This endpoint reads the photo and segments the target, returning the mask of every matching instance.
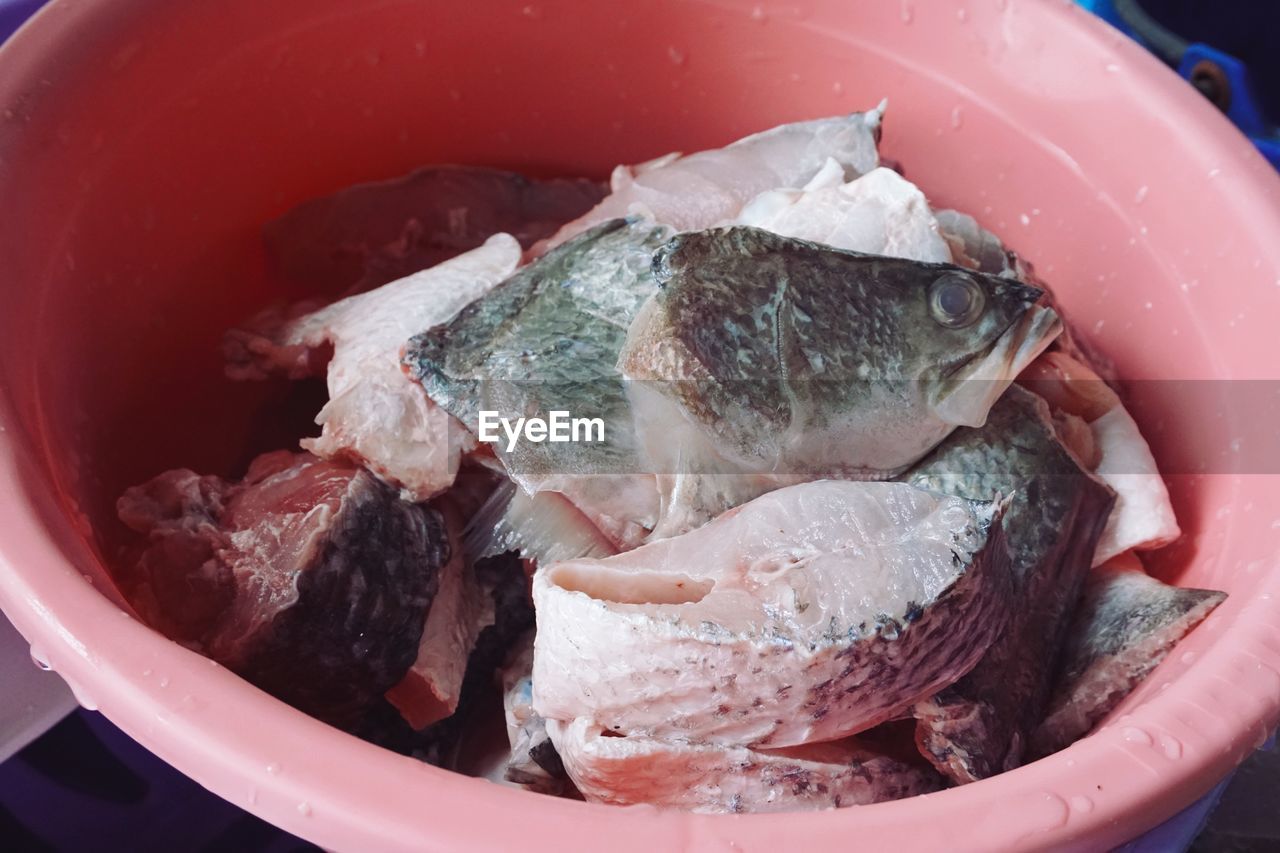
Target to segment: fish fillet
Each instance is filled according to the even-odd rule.
[[[151,624],[164,625],[167,607],[187,608],[193,595],[206,595],[220,607],[177,636],[269,693],[318,718],[343,727],[352,726],[383,693],[402,678],[412,664],[449,550],[442,523],[435,510],[401,501],[391,489],[357,466],[284,451],[260,456],[240,483],[199,477],[188,471],[171,471],[124,493],[117,505],[122,521],[148,538],[128,586],[140,612]]]

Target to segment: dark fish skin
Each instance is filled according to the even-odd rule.
[[[408,372],[423,385],[431,399],[476,431],[480,409],[496,410],[510,419],[560,409],[605,420],[605,443],[521,443],[510,453],[502,442],[494,447],[511,476],[527,487],[547,476],[597,473],[616,474],[637,471],[629,402],[615,364],[630,322],[645,299],[658,290],[651,271],[651,256],[673,232],[665,226],[620,218],[595,227],[524,268],[463,310],[449,323],[415,336],[407,345],[403,361]]]
[[[1119,567],[1106,563],[1091,573],[1064,649],[1047,715],[1032,737],[1031,752],[1035,758],[1054,753],[1084,736],[1153,671],[1175,645],[1228,597],[1224,592],[1171,586],[1147,575],[1140,569]]]
[[[276,460],[271,475],[259,480],[253,469],[244,483],[171,471],[127,492],[120,502],[121,519],[148,538],[134,571],[146,572],[151,578],[135,588],[144,618],[163,629],[171,628],[165,611],[191,607],[183,599],[195,592],[217,602],[216,611],[199,613],[198,636],[192,625],[179,624],[176,636],[280,700],[335,726],[349,730],[406,672],[415,659],[424,624],[449,548],[442,521],[436,510],[402,501],[396,491],[361,468],[286,452],[262,456],[258,462]],[[221,582],[215,590],[196,585],[212,575]],[[185,497],[174,501],[174,485],[184,486]]]
[[[945,775],[958,784],[980,780],[1020,765],[1031,733],[1041,719],[1050,688],[1051,664],[1063,642],[1098,540],[1115,499],[1113,491],[1086,470],[1057,438],[1047,403],[1033,393],[1014,385],[995,405],[984,428],[960,428],[903,478],[917,486],[976,500],[999,494],[1010,496],[1004,524],[1014,588],[1010,617],[1004,631],[968,675],[914,708],[919,749]]]
[[[965,376],[965,368],[1029,313],[1044,292],[1017,282],[957,267],[842,251],[746,226],[679,234],[654,256],[654,271],[662,291],[633,327],[620,363],[628,378],[666,380],[656,384],[728,454],[751,470],[864,479],[892,476],[928,452],[952,427],[937,418],[933,408]],[[975,322],[960,329],[943,326],[930,312],[929,287],[945,274],[965,278],[983,291],[985,305]],[[876,425],[899,424],[904,448],[878,468],[867,459],[844,459],[831,448],[846,446],[849,433],[866,435],[870,417]],[[934,431],[915,441],[915,420],[927,419]]]
[[[243,658],[227,664],[249,681],[295,707],[338,724],[344,724],[403,677],[416,656],[422,616],[433,598],[440,568],[447,559],[447,542],[440,516],[433,510],[401,501],[395,490],[362,471],[358,488],[339,511],[314,563],[298,573],[298,603],[282,612]]]

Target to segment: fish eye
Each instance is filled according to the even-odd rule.
[[[936,322],[949,328],[963,328],[973,324],[981,315],[985,306],[985,296],[979,285],[971,278],[958,273],[946,273],[933,282],[929,291],[929,304],[931,313]]]

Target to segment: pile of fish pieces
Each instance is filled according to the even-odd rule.
[[[258,456],[239,480],[180,470],[165,472],[120,497],[117,514],[137,536],[119,559],[118,581],[138,615],[170,637],[220,662],[268,692],[317,718],[390,747],[446,764],[462,733],[456,717],[478,703],[515,639],[532,624],[527,573],[516,558],[471,559],[464,548],[464,529],[499,481],[492,468],[463,461],[463,449],[475,446],[404,377],[398,352],[410,334],[450,316],[515,269],[524,250],[600,200],[605,188],[587,180],[533,180],[501,170],[446,166],[424,169],[397,181],[361,186],[304,205],[267,227],[268,251],[281,274],[306,280],[310,292],[347,292],[335,302],[272,308],[225,338],[227,374],[235,379],[326,376],[331,400],[318,417],[323,433],[301,442],[305,452],[279,451]],[[401,263],[426,270],[353,298]],[[420,479],[422,471],[440,472],[436,480]]]
[[[225,341],[229,377],[325,376],[330,396],[295,468],[335,467],[377,487],[383,515],[428,519],[413,580],[425,591],[401,601],[382,596],[386,536],[360,514],[337,512],[347,537],[271,558],[217,501],[255,486],[171,471],[121,500],[121,518],[148,538],[129,570],[135,606],[163,630],[216,658],[227,612],[262,613],[262,586],[305,589],[318,553],[346,552],[338,577],[361,593],[326,599],[339,646],[391,611],[407,626],[366,661],[327,656],[287,631],[261,631],[273,656],[301,661],[283,685],[227,653],[220,659],[288,702],[382,744],[454,767],[463,729],[499,663],[510,749],[505,778],[536,791],[705,811],[772,811],[874,803],[984,778],[1065,746],[1098,724],[1224,596],[1169,587],[1143,573],[1133,551],[1163,546],[1179,535],[1165,488],[1136,424],[1096,371],[1033,270],[966,214],[938,209],[877,156],[881,109],[782,126],[718,149],[615,169],[608,193],[586,181],[532,181],[496,171],[433,166],[397,183],[354,189],[291,214],[267,230],[277,266],[345,299],[270,309]],[[556,409],[603,419],[604,442],[487,444],[478,440],[480,410],[513,419]],[[139,512],[138,494],[163,490],[176,473],[203,484],[200,498]],[[262,517],[332,518],[333,500],[262,503]],[[355,665],[371,674],[315,702],[300,685]],[[307,595],[285,596],[266,611],[312,613]],[[534,633],[525,585],[512,551],[533,569]],[[389,270],[413,273],[381,286]],[[238,557],[221,542],[248,542]]]

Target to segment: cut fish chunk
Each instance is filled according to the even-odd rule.
[[[804,188],[771,190],[758,196],[743,209],[735,223],[764,229],[783,236],[806,240],[841,249],[933,263],[951,263],[952,255],[922,192],[891,169],[881,167],[845,183],[843,169],[832,159]]]
[[[462,454],[475,445],[470,433],[430,401],[400,367],[400,353],[407,339],[424,328],[450,321],[461,309],[515,271],[520,259],[520,246],[510,235],[498,234],[477,249],[366,294],[350,297],[277,327],[270,337],[239,329],[229,334],[225,344],[228,374],[234,378],[259,378],[276,372],[297,378],[325,369],[330,400],[316,418],[323,427],[321,437],[304,441],[303,446],[323,458],[348,458],[358,460],[385,481],[401,488],[412,500],[421,501],[440,493],[454,481]]]
[[[364,470],[349,464],[323,461],[308,454],[281,452],[258,457],[242,483],[229,483],[179,470],[127,491],[117,505],[122,521],[149,538],[132,584],[141,613],[152,625],[155,609],[165,609],[174,593],[204,591],[224,606],[216,613],[203,615],[200,636],[186,635],[187,642],[273,695],[314,716],[340,726],[351,726],[384,692],[402,678],[415,657],[427,611],[437,590],[439,570],[448,558],[448,544],[438,513],[400,500],[393,491]],[[200,553],[204,562],[171,560],[175,547],[183,554]]]
[[[1094,556],[1093,565],[1097,566],[1129,550],[1148,550],[1164,546],[1177,539],[1181,532],[1174,514],[1166,485],[1160,475],[1153,455],[1133,418],[1124,407],[1119,397],[1090,367],[1065,352],[1052,351],[1044,354],[1019,378],[1022,384],[1044,396],[1055,406],[1088,422],[1099,461],[1094,472],[1116,492],[1117,500]]]
[[[528,494],[547,491],[561,492],[618,546],[635,546],[653,526],[658,509],[656,485],[639,460],[628,398],[615,364],[630,322],[643,302],[658,289],[651,268],[652,255],[672,234],[671,229],[641,221],[613,220],[597,227],[530,264],[461,312],[453,321],[417,335],[405,351],[405,365],[435,402],[461,421],[471,433],[480,433],[479,412],[485,409],[513,422],[526,415],[559,411],[601,419],[601,441],[495,443],[492,447],[507,473]]]
[[[1092,571],[1082,602],[1069,633],[1048,715],[1035,733],[1032,750],[1039,757],[1064,748],[1090,731],[1151,673],[1178,642],[1208,616],[1227,596],[1224,592],[1169,586],[1147,575],[1134,555],[1125,555]]]
[[[879,164],[877,145],[884,104],[868,112],[783,125],[741,139],[721,149],[713,149],[686,156],[670,155],[631,170],[621,166],[612,179],[613,192],[588,213],[564,226],[549,240],[534,249],[538,255],[607,220],[637,214],[682,231],[704,229],[735,218],[745,203],[767,190],[804,186],[832,159],[849,177],[868,173]]]
[[[619,805],[643,804],[708,813],[743,813],[811,810],[867,804],[907,797],[938,790],[940,779],[934,772],[870,750],[853,739],[770,750],[665,741],[639,736],[616,737],[580,718],[571,722],[547,721],[547,728],[574,783],[588,800]]]
[[[306,286],[309,292],[356,294],[422,270],[481,246],[492,234],[509,233],[526,248],[554,233],[561,225],[587,212],[607,193],[604,184],[584,179],[533,179],[511,172],[475,166],[440,165],[423,167],[399,178],[355,185],[325,197],[304,203],[264,227],[264,238],[271,263],[288,278]]]
[[[920,749],[951,781],[965,783],[994,775],[1020,765],[1032,731],[1042,719],[1051,684],[1051,665],[1061,647],[1115,495],[1087,470],[1059,440],[1047,403],[1032,393],[1015,385],[994,406],[984,427],[958,429],[906,476],[908,483],[968,499],[987,499],[999,494],[1010,495],[1002,525],[1010,554],[1013,583],[1012,609],[1004,631],[970,673],[914,708]]]
[[[957,425],[981,425],[998,396],[1062,329],[1057,314],[1038,303],[1044,292],[1019,283],[958,268],[838,250],[752,228],[740,227],[677,235],[653,260],[661,290],[645,304],[631,326],[618,363],[628,380],[638,432],[663,494],[663,517],[653,537],[676,535],[777,485],[827,476],[879,480],[894,476],[926,454]],[[959,319],[945,313],[963,308]]]
[[[892,718],[970,670],[1003,627],[1007,611],[1010,577],[999,525],[1000,505],[935,495],[905,484],[820,481],[778,490],[733,510],[696,531],[602,560],[575,560],[538,568],[533,585],[538,624],[533,677],[534,709],[547,719],[584,721],[614,733],[723,745],[782,746],[840,738]]]

